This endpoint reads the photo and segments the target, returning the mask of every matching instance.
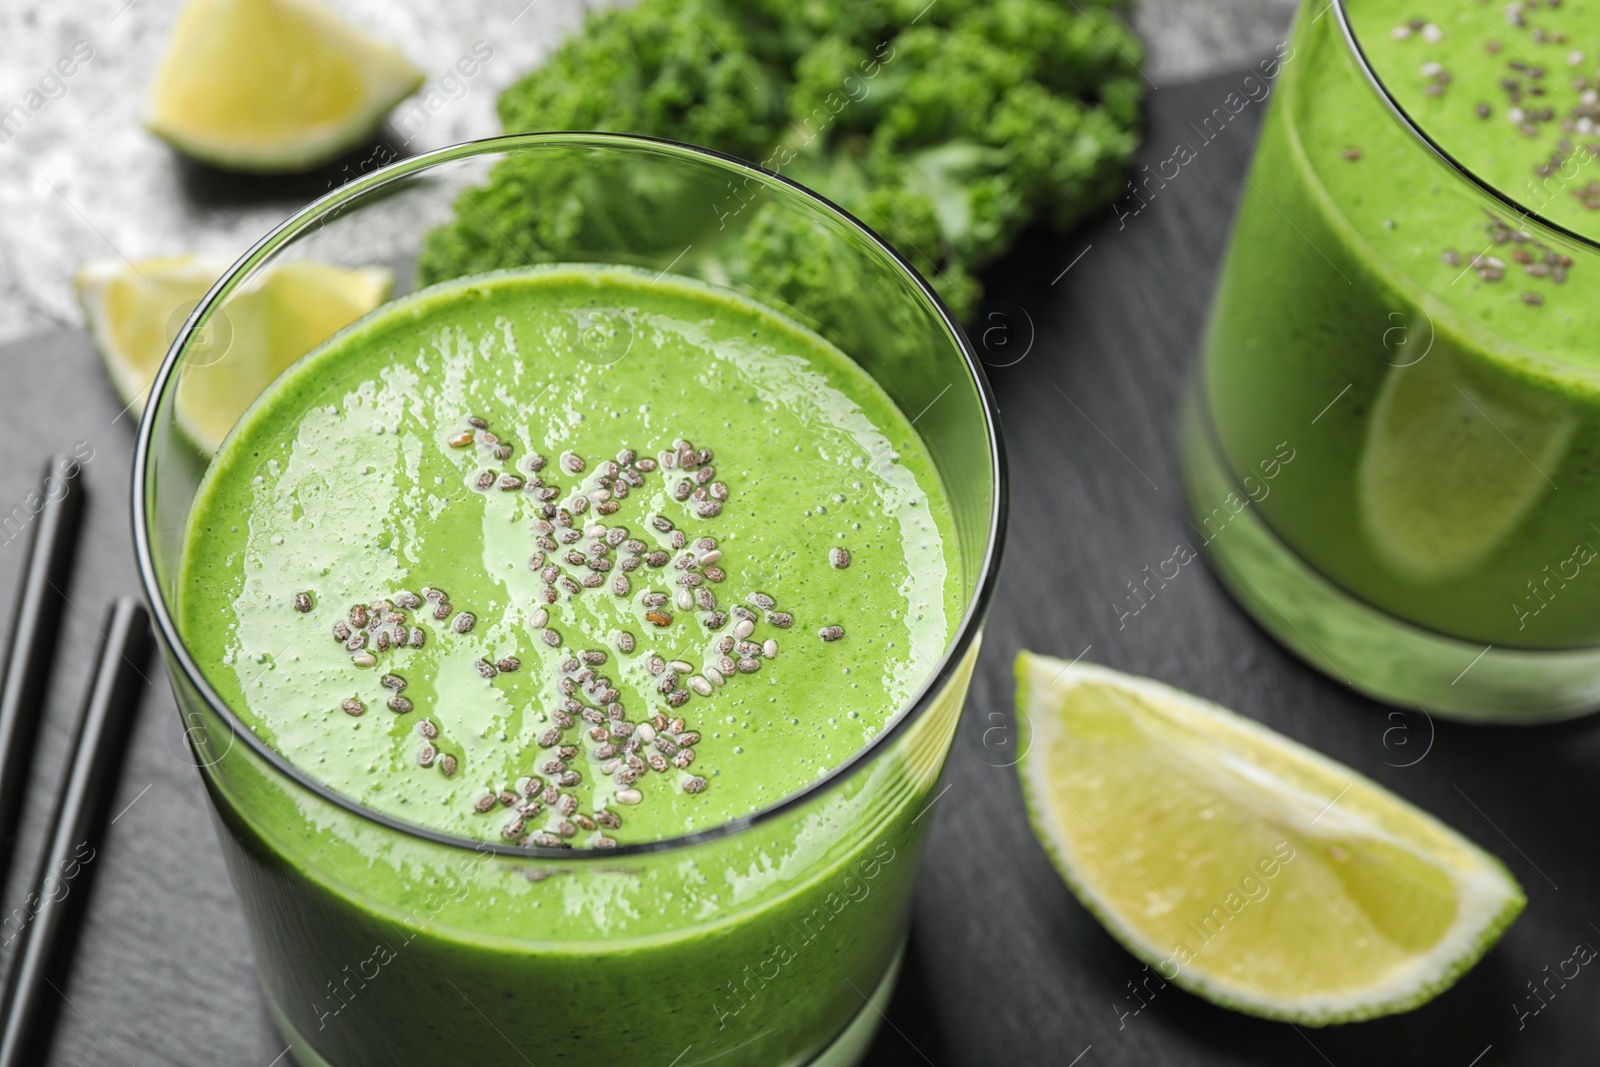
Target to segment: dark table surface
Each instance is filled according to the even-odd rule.
[[[908,964],[869,1064],[1116,1064],[1592,1064],[1600,1053],[1600,978],[1581,973],[1534,1015],[1528,989],[1583,941],[1600,945],[1600,867],[1592,821],[1600,805],[1600,720],[1526,729],[1457,726],[1378,706],[1301,665],[1246,619],[1204,569],[1189,568],[1125,626],[1117,618],[1125,583],[1189,537],[1173,456],[1173,422],[1263,108],[1252,103],[1209,143],[1190,125],[1239,87],[1242,73],[1154,93],[1143,163],[1167,158],[1181,140],[1197,154],[1137,215],[1124,206],[1068,237],[1035,235],[989,275],[990,304],[975,331],[1001,406],[1014,483],[1005,569],[921,874]],[[1168,986],[1141,1008],[1126,986],[1143,972],[1067,892],[1028,828],[1014,771],[1011,660],[1020,648],[1085,659],[1169,682],[1233,707],[1350,764],[1444,819],[1502,857],[1526,889],[1530,905],[1500,945],[1454,988],[1418,1011],[1374,1022],[1317,1031],[1236,1015]],[[161,665],[145,665],[149,686],[113,811],[117,820],[94,863],[87,916],[69,981],[62,989],[49,1064],[282,1066],[289,1058],[263,1012],[245,934]],[[126,500],[133,427],[104,380],[86,335],[62,331],[0,349],[0,516],[25,499],[49,451],[87,442],[88,521],[6,910],[20,905],[65,753],[107,599],[136,589]],[[0,534],[0,605],[13,600],[26,548]]]

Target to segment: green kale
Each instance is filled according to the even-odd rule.
[[[642,0],[634,7],[598,13],[546,63],[506,90],[498,106],[506,131],[600,130],[646,134],[702,145],[763,165],[820,192],[871,226],[935,286],[959,319],[971,316],[983,293],[975,273],[1002,254],[1029,224],[1068,228],[1115,196],[1137,143],[1142,84],[1139,43],[1112,3],[1065,0]],[[839,294],[840,266],[805,216],[772,201],[746,200],[735,187],[708,212],[705,187],[607,157],[538,152],[509,157],[494,168],[486,184],[462,192],[453,220],[430,235],[419,268],[424,283],[495,268],[566,259],[594,247],[632,247],[644,262],[693,245],[698,249],[683,268],[778,299],[814,325],[844,329],[862,313],[863,294]],[[738,226],[726,231],[726,220],[749,209]]]

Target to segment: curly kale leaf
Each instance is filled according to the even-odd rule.
[[[608,10],[591,16],[580,34],[570,40],[545,64],[506,90],[499,102],[499,114],[506,133],[559,130],[601,130],[655,135],[706,146],[747,158],[760,154],[778,136],[783,120],[788,71],[756,52],[736,6],[708,0],[647,0],[633,8]]]
[[[1005,251],[1024,228],[1038,222],[1067,228],[1113,198],[1137,143],[1141,86],[1138,41],[1110,3],[1064,3],[1059,0],[685,0],[643,0],[635,7],[598,14],[545,65],[505,91],[499,109],[507,131],[594,129],[645,133],[700,144],[768,166],[822,193],[874,228],[933,283],[958,317],[969,317],[982,295],[975,274]],[[573,256],[599,239],[628,240],[642,253],[682,247],[726,223],[671,182],[532,153],[500,164],[486,186],[463,193],[453,222],[431,235],[422,263],[423,280]],[[701,262],[702,272],[780,299],[816,324],[851,320],[832,253],[791,214],[757,208],[716,245],[717,265]]]

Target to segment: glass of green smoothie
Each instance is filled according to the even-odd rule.
[[[1600,96],[1600,6],[1548,0],[1489,7],[1432,0],[1315,0],[1301,10],[1291,38],[1259,72],[1279,75],[1221,280],[1181,435],[1194,529],[1225,584],[1263,627],[1329,676],[1382,700],[1464,719],[1526,723],[1575,716],[1600,705],[1600,463]]]
[[[603,133],[504,137],[442,150],[358,178],[293,217],[245,254],[192,313],[162,368],[140,430],[133,488],[137,550],[188,735],[247,920],[268,1008],[301,1064],[343,1067],[468,1063],[853,1064],[863,1057],[903,953],[914,876],[996,576],[1006,497],[993,403],[964,334],[928,286],[882,241],[830,203],[764,169],[685,145]],[[226,412],[227,383],[259,377],[260,336],[294,308],[262,312],[263,278],[325,278],[327,269],[389,272],[390,296]],[[449,277],[440,241],[507,241],[525,266]],[[525,228],[479,201],[490,171],[517,175]],[[192,426],[231,424],[213,452]]]

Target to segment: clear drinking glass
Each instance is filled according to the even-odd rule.
[[[858,1062],[877,1024],[906,938],[910,897],[930,805],[968,685],[998,564],[1005,503],[1003,464],[992,401],[964,335],[928,287],[890,248],[848,215],[793,183],[726,156],[668,142],[602,133],[504,137],[446,149],[371,172],[321,199],[265,237],[220,280],[189,318],[157,378],[140,432],[133,491],[137,555],[193,751],[207,787],[225,856],[248,921],[262,986],[273,1017],[302,1064],[341,1067],[452,1063],[763,1065]],[[732,823],[680,838],[601,851],[562,851],[453,838],[370,810],[322,786],[258,739],[214,693],[173,612],[184,527],[206,463],[176,422],[176,396],[193,365],[226,366],[229,296],[277,264],[303,259],[343,266],[383,265],[395,272],[397,297],[412,289],[425,237],[490,170],[538,155],[570,176],[567,195],[628,210],[589,213],[577,262],[639,266],[728,287],[803,319],[859,362],[917,422],[951,499],[964,577],[965,611],[936,673],[875,740],[810,787]],[[754,222],[788,228],[800,253],[827,271],[760,273],[725,251]],[[562,940],[506,918],[537,906],[587,916],[593,936]],[[662,883],[684,889],[670,912],[640,907]],[[504,234],[533,262],[550,261],[531,234]],[[597,357],[611,341],[597,330]]]
[[[1252,616],[1290,649],[1335,679],[1383,700],[1465,719],[1528,722],[1573,716],[1600,707],[1600,584],[1582,573],[1600,540],[1592,502],[1600,488],[1600,370],[1592,356],[1600,312],[1592,287],[1600,256],[1594,243],[1541,217],[1539,211],[1584,189],[1592,156],[1579,152],[1542,182],[1517,190],[1496,189],[1446,153],[1408,113],[1369,62],[1347,0],[1304,5],[1290,40],[1269,65],[1281,69],[1242,204],[1182,426],[1181,449],[1195,530],[1224,583]],[[1477,113],[1515,142],[1518,130],[1485,103]],[[1474,92],[1425,65],[1423,74],[1440,78],[1433,95]],[[1467,19],[1484,38],[1499,34],[1497,16],[1486,27]],[[1570,346],[1533,331],[1581,339]]]

